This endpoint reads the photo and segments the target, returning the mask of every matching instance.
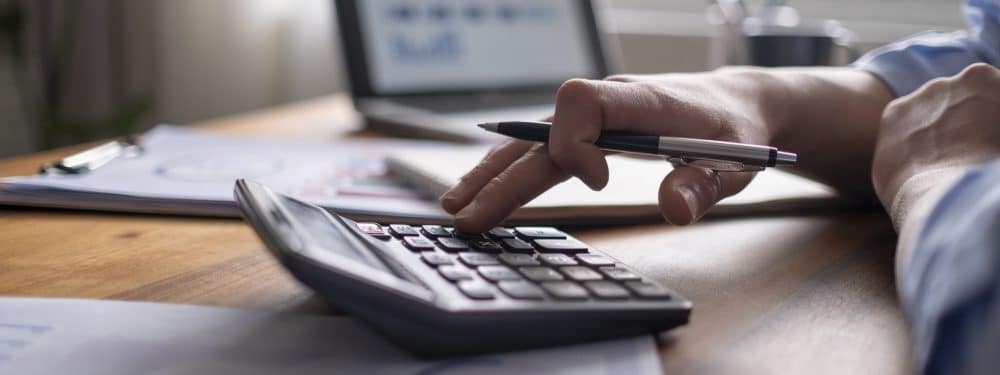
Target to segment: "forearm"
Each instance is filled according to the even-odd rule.
[[[828,184],[851,196],[862,199],[874,199],[870,176],[873,152],[883,109],[893,98],[886,86],[876,77],[866,72],[851,68],[782,68],[778,69],[752,69],[749,74],[758,74],[761,87],[761,101],[771,134],[772,145],[799,153],[799,166],[797,172]]]

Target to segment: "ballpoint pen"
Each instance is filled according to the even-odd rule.
[[[612,132],[604,131],[594,144],[603,150],[652,155],[662,155],[675,164],[697,166],[723,172],[760,171],[767,167],[786,166],[796,165],[797,154],[778,150],[773,147],[711,140],[675,137],[668,137],[621,132]],[[479,124],[485,130],[519,139],[538,142],[548,142],[551,123],[512,121],[510,122],[495,122]]]

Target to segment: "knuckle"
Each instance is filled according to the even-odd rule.
[[[939,77],[929,81],[918,90],[914,94],[929,92],[935,92],[946,89],[958,79],[957,77]]]
[[[958,75],[959,80],[967,82],[978,82],[995,78],[997,74],[997,69],[990,65],[985,63],[975,63],[967,67],[961,72]]]
[[[557,167],[563,170],[571,173],[575,171],[575,166],[578,159],[571,150],[565,150],[552,148],[550,147],[548,152],[548,156],[553,164]]]
[[[883,111],[881,118],[881,124],[891,124],[897,122],[895,121],[908,111],[909,103],[909,97],[905,97],[893,101],[888,104]]]
[[[611,75],[604,78],[605,81],[626,82],[635,82],[640,80],[638,76],[634,75],[626,74],[614,74],[616,75]]]
[[[596,88],[594,84],[588,80],[584,79],[571,79],[564,82],[559,88],[556,94],[557,102],[561,102],[566,101],[575,102],[596,101],[598,97]]]

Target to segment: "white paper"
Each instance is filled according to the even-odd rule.
[[[648,336],[532,351],[434,360],[420,360],[397,348],[354,320],[347,318],[164,304],[91,300],[23,298],[0,298],[0,374],[366,374],[637,374],[660,374],[661,367],[654,339]]]
[[[79,205],[83,208],[141,211],[146,207],[155,212],[158,204],[165,207],[164,211],[185,211],[187,207],[200,208],[217,206],[225,213],[236,214],[233,192],[234,181],[240,177],[263,183],[277,192],[287,194],[325,207],[346,210],[395,213],[404,216],[447,217],[435,202],[420,198],[410,189],[393,180],[386,174],[383,155],[387,150],[404,148],[443,147],[443,143],[423,141],[358,140],[332,142],[289,142],[216,135],[174,126],[159,126],[142,137],[143,153],[140,157],[116,159],[95,170],[77,175],[48,175],[0,178],[0,188],[9,194],[18,193],[8,203],[17,203],[18,198],[28,204],[34,196],[42,201],[55,199],[67,206]]]

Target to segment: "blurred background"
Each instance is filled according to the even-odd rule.
[[[86,0],[0,0],[0,157],[145,130],[158,123],[181,124],[335,93],[346,89],[331,0]],[[601,22],[611,37],[619,42],[623,72],[640,73],[699,71],[712,68],[711,55],[712,38],[718,29],[709,22],[706,2],[691,0],[609,0],[602,2]],[[855,46],[861,51],[925,30],[951,30],[965,27],[960,10],[961,0],[803,0],[790,2],[804,17],[837,19],[854,33]]]

